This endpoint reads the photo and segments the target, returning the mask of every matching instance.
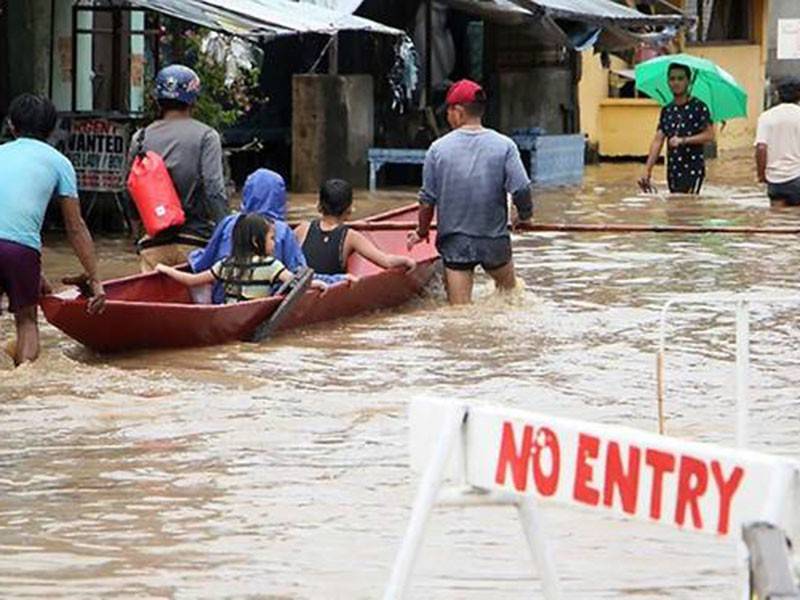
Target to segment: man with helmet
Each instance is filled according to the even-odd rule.
[[[202,86],[198,75],[186,66],[176,64],[162,68],[156,76],[155,97],[161,112],[161,118],[135,134],[131,145],[130,160],[141,152],[154,151],[162,157],[179,196],[186,218],[183,226],[165,231],[153,237],[146,236],[138,242],[141,269],[145,272],[153,270],[158,263],[173,265],[186,262],[188,254],[195,248],[206,246],[216,224],[229,212],[224,183],[221,140],[218,133],[210,127],[192,118],[192,112]]]

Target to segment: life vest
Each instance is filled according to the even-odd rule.
[[[185,214],[179,197],[163,159],[157,152],[148,151],[139,154],[135,157],[127,180],[127,188],[142,220],[146,232],[151,238],[169,228],[182,225],[185,221]]]

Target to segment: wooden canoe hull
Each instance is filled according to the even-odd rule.
[[[86,301],[74,288],[41,298],[41,305],[47,321],[85,346],[101,352],[114,352],[146,348],[169,348],[212,345],[247,339],[258,325],[271,315],[281,301],[277,297],[225,305],[193,304],[188,288],[157,272],[108,281],[104,284],[107,295],[106,309],[102,314],[91,316],[86,313]],[[384,270],[354,255],[348,262],[348,270],[361,278],[355,283],[346,282],[332,286],[323,295],[317,290],[307,291],[282,326],[283,330],[356,315],[364,312],[395,307],[404,303],[419,293],[434,274],[439,255],[432,244],[419,244],[410,253],[418,262],[418,267],[410,273],[399,270]],[[405,231],[374,231],[366,233],[380,248],[393,253],[409,253],[405,248]]]

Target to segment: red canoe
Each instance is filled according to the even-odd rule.
[[[97,351],[112,352],[143,348],[183,347],[219,344],[239,340],[246,340],[256,327],[271,315],[280,303],[280,298],[270,298],[227,305],[194,304],[186,287],[161,274],[153,273],[112,280],[105,283],[107,302],[105,311],[101,315],[90,316],[86,314],[86,300],[73,288],[42,298],[41,303],[46,320],[72,338]],[[331,286],[323,296],[316,290],[309,290],[293,309],[280,329],[287,329],[355,315],[363,312],[398,306],[418,294],[433,275],[438,255],[431,239],[431,244],[419,244],[410,253],[419,265],[411,274],[400,270],[385,270],[355,255],[348,260],[348,271],[360,277],[355,284],[343,283]],[[383,250],[393,253],[407,253],[404,231],[378,231],[364,232]],[[414,219],[415,207],[390,213],[393,218]]]

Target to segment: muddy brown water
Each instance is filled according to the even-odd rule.
[[[0,373],[0,598],[379,598],[407,521],[417,480],[407,468],[407,401],[416,394],[466,398],[650,430],[656,428],[654,362],[660,306],[672,294],[721,292],[800,293],[798,240],[793,236],[542,234],[515,237],[515,256],[526,290],[509,300],[497,299],[482,279],[474,307],[447,308],[439,280],[424,297],[400,309],[293,332],[262,346],[240,344],[191,350],[148,352],[108,357],[92,354],[48,325],[43,326],[43,354],[38,363],[12,371],[7,361]],[[735,595],[736,549],[730,542],[546,505],[544,514],[566,598],[731,598]],[[631,184],[641,166],[612,164],[589,168],[583,186],[538,194],[537,218],[541,221],[800,225],[800,210],[771,208],[753,183],[749,156],[714,161],[703,198],[672,200],[637,196]],[[536,598],[539,583],[513,510],[475,508],[435,511],[409,597],[465,599]],[[734,443],[733,315],[693,306],[678,310],[669,337],[667,408],[669,432],[692,440]],[[754,307],[752,326],[753,399],[752,446],[792,457],[800,448],[796,391],[800,378],[800,323],[795,306]],[[137,268],[127,240],[98,241],[103,276],[128,274]],[[77,263],[62,240],[50,239],[43,260],[52,279],[74,271]],[[414,200],[413,193],[393,191],[358,197],[358,215],[379,212]],[[292,218],[311,213],[314,198],[294,197]],[[0,331],[6,339],[13,332],[10,317],[0,317]]]

